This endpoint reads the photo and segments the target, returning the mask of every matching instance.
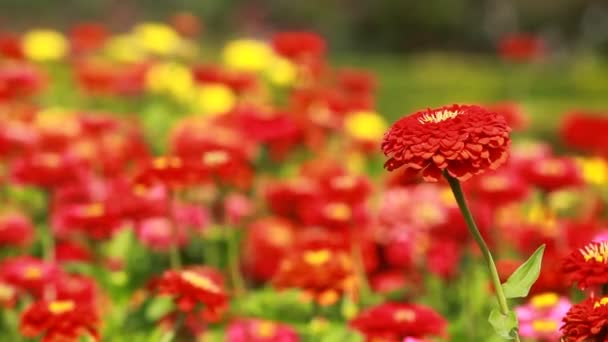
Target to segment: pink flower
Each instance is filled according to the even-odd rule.
[[[228,327],[227,336],[227,342],[298,342],[300,340],[294,329],[289,326],[265,320],[255,319],[248,319],[234,322]]]
[[[238,225],[242,219],[248,216],[252,213],[253,209],[253,205],[251,201],[245,196],[241,194],[233,193],[228,195],[226,199],[224,204],[227,217],[229,223],[233,225]]]
[[[141,243],[152,250],[159,251],[166,251],[170,248],[172,241],[176,241],[178,246],[183,246],[186,242],[186,234],[185,230],[178,226],[177,233],[173,231],[174,227],[170,220],[164,217],[157,217],[143,220],[139,225],[137,231],[137,236]]]
[[[562,319],[571,307],[571,302],[565,297],[561,297],[554,293],[543,293],[532,297],[527,304],[514,308],[520,323],[519,332],[522,337],[533,339],[537,341],[549,342],[559,340],[561,336],[559,330]]]

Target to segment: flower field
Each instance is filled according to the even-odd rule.
[[[608,342],[608,161],[608,63],[590,55],[568,60],[553,58],[548,48],[535,37],[516,35],[502,39],[493,57],[458,54],[422,54],[405,57],[332,55],[331,42],[309,31],[277,31],[265,39],[243,37],[218,44],[206,41],[197,18],[184,12],[164,22],[143,22],[117,34],[97,22],[77,25],[64,32],[44,27],[18,33],[0,32],[0,341],[319,342],[416,342],[449,341]]]

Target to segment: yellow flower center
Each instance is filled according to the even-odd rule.
[[[329,260],[331,256],[331,252],[327,249],[320,249],[322,250],[312,251],[307,251],[304,255],[304,261],[307,263],[311,265],[318,266],[322,265],[329,261]]]
[[[558,324],[557,322],[553,320],[543,319],[537,319],[532,322],[532,326],[535,332],[546,333],[554,332],[558,330]]]
[[[462,113],[458,111],[442,110],[430,113],[425,113],[417,119],[421,124],[434,123],[439,123],[447,120],[455,118]]]
[[[331,219],[339,221],[345,221],[351,218],[352,212],[349,206],[344,203],[329,203],[325,208],[325,214]]]
[[[554,160],[546,160],[541,162],[537,166],[537,171],[544,175],[553,176],[557,176],[563,174],[565,170],[564,166],[560,161]]]
[[[604,263],[608,262],[608,242],[605,241],[598,244],[590,244],[579,250],[584,257],[585,261],[589,261],[593,260],[597,262],[601,262]]]
[[[285,227],[281,225],[272,225],[267,233],[270,240],[274,245],[279,246],[288,246],[292,241],[292,235],[290,231]]]
[[[62,314],[70,311],[74,310],[75,306],[74,302],[70,300],[66,300],[64,301],[55,301],[51,302],[48,306],[48,310],[52,313],[56,315]]]
[[[12,298],[15,294],[16,293],[14,288],[5,284],[1,283],[0,284],[0,302],[8,300]]]
[[[338,301],[339,297],[339,295],[337,291],[333,290],[328,290],[324,292],[318,297],[318,301],[321,306],[329,306],[334,304]]]
[[[354,187],[356,183],[356,181],[354,177],[346,175],[338,177],[336,177],[331,180],[331,185],[338,189],[350,189]]]
[[[178,157],[158,157],[154,159],[152,164],[154,169],[162,170],[167,168],[170,167],[177,168],[181,167],[182,163],[181,159]]]
[[[395,321],[400,322],[410,322],[414,321],[415,317],[415,312],[409,309],[402,309],[395,312],[393,317]]]
[[[258,337],[265,338],[270,338],[275,336],[276,334],[277,329],[276,325],[272,322],[268,321],[263,321],[256,324],[256,328],[255,332]]]
[[[103,215],[105,211],[104,206],[100,203],[94,203],[84,207],[82,210],[82,215],[86,217],[98,217]]]
[[[215,284],[214,284],[212,280],[193,271],[183,271],[181,274],[182,279],[196,287],[207,291],[217,293],[221,292],[220,288]]]
[[[600,299],[601,300],[595,302],[594,305],[594,309],[601,307],[599,306],[604,306],[608,304],[608,297],[604,297]]]
[[[531,301],[532,306],[539,309],[552,307],[556,305],[558,302],[559,298],[557,294],[553,293],[544,293],[532,297],[530,303]]]
[[[212,167],[213,166],[218,166],[226,163],[229,159],[229,158],[228,154],[224,151],[211,151],[204,153],[202,160],[204,165]]]
[[[30,280],[39,279],[42,277],[42,270],[38,267],[33,265],[29,265],[23,270],[23,275],[25,278]]]
[[[487,190],[492,191],[505,190],[508,186],[508,182],[506,178],[502,176],[488,176],[484,178],[483,177],[482,183],[483,187]]]

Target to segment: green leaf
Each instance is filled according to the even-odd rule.
[[[497,334],[503,338],[510,340],[515,339],[518,327],[518,323],[516,315],[513,311],[509,311],[507,315],[503,315],[499,310],[493,309],[490,314],[488,321],[492,326]]]
[[[145,317],[150,321],[156,321],[158,320],[173,310],[174,308],[173,300],[169,297],[159,296],[161,297],[154,297],[151,301],[147,306],[145,313]]]
[[[541,245],[530,257],[530,258],[519,267],[517,269],[502,286],[505,294],[506,298],[523,298],[527,296],[531,287],[536,281],[540,273],[543,254],[546,245]]]

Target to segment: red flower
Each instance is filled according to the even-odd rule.
[[[154,217],[142,220],[139,224],[136,231],[138,240],[145,246],[155,251],[168,251],[172,245],[180,247],[184,246],[187,241],[186,228],[180,225],[174,225],[167,217]]]
[[[547,192],[556,191],[564,188],[582,185],[583,181],[581,171],[576,163],[573,159],[565,157],[549,157],[539,160],[534,160],[522,165],[522,176],[531,184]]]
[[[25,64],[9,64],[0,67],[0,101],[5,100],[12,100],[30,96],[40,91],[44,87],[45,83],[44,74],[33,66]]]
[[[490,204],[494,208],[499,208],[508,204],[524,200],[530,192],[530,186],[523,181],[516,173],[509,170],[504,172],[503,172],[504,169],[494,173],[489,173],[479,177],[473,185],[473,192],[478,196],[479,200]]]
[[[309,32],[301,32],[295,31],[293,32],[281,32],[274,35],[272,39],[272,46],[277,53],[285,57],[292,59],[300,59],[306,57],[310,57],[315,58],[320,57],[325,53],[326,45],[322,37],[315,33]]]
[[[295,251],[283,260],[272,282],[275,287],[280,289],[287,288],[299,288],[321,305],[326,306],[335,304],[343,294],[355,296],[355,278],[352,260],[345,251],[318,246],[314,247],[310,246]]]
[[[541,58],[545,53],[545,46],[544,42],[541,38],[528,34],[513,34],[502,38],[499,44],[498,50],[502,58],[508,61],[517,62],[525,62]]]
[[[29,338],[33,338],[43,334],[42,342],[77,342],[83,334],[91,337],[96,341],[100,340],[97,328],[99,324],[99,318],[93,307],[85,302],[77,302],[73,300],[58,300],[54,301],[41,301],[35,302],[21,315],[20,330],[22,335]]]
[[[18,212],[8,212],[4,213],[0,213],[0,247],[11,246],[27,246],[32,241],[34,229],[30,220],[24,215]]]
[[[376,89],[377,85],[376,79],[373,74],[363,70],[345,69],[339,72],[337,76],[337,81],[341,88],[350,94],[355,95],[361,96],[365,96],[370,94]]]
[[[422,305],[402,303],[395,303],[389,302],[368,309],[362,312],[350,322],[351,326],[362,333],[368,342],[378,341],[389,342],[402,342],[406,337],[421,338],[435,336],[444,336],[446,333],[447,322],[444,318],[432,309]]]
[[[55,283],[56,279],[61,275],[61,271],[58,266],[29,256],[23,256],[4,260],[0,265],[0,279],[20,290],[26,291],[37,297],[41,297],[49,284]]]
[[[20,60],[24,60],[24,55],[20,38],[18,35],[12,33],[6,32],[0,32],[0,56],[4,57],[8,59]]]
[[[510,144],[509,134],[510,130],[502,116],[477,106],[463,105],[454,105],[420,111],[405,117],[396,122],[386,134],[381,146],[384,153],[389,159],[384,166],[390,171],[403,167],[421,171],[425,180],[438,181],[444,171],[453,177],[464,181],[475,175],[490,169],[495,169],[506,161]]]
[[[245,238],[243,263],[248,272],[257,280],[269,280],[275,273],[278,269],[281,261],[293,246],[295,241],[295,233],[294,228],[290,222],[281,218],[271,217],[265,217],[257,220],[250,224],[247,230],[247,234]]]
[[[56,260],[60,263],[69,262],[87,262],[92,261],[92,253],[83,245],[77,242],[67,241],[63,241],[57,243],[55,247],[55,256]]]
[[[189,38],[193,38],[199,35],[202,29],[202,24],[200,19],[195,15],[191,13],[187,12],[180,12],[171,16],[170,23],[175,30],[181,35]]]
[[[427,252],[426,262],[428,266],[427,266],[430,272],[444,279],[451,279],[457,274],[462,254],[462,250],[458,244],[454,241],[446,239],[431,239],[431,244]]]
[[[564,143],[570,147],[593,153],[599,153],[603,155],[608,155],[608,120],[606,112],[599,112],[595,113],[589,112],[575,111],[566,115],[562,122],[560,133]]]
[[[49,153],[37,152],[19,159],[15,160],[11,166],[11,174],[14,181],[21,184],[25,184],[48,188],[55,188],[67,183],[76,181],[82,177],[85,171],[83,163],[79,160],[70,155],[64,154]]]
[[[225,292],[222,275],[216,270],[209,267],[200,267],[196,266],[178,270],[166,270],[156,285],[158,290],[159,294],[173,296],[179,310],[188,313],[193,312],[198,305],[203,305],[203,313],[208,320],[215,321],[219,318],[228,305],[228,296]]]
[[[525,114],[519,103],[506,101],[504,102],[500,102],[485,106],[489,111],[496,112],[504,116],[506,121],[509,126],[515,130],[520,130],[526,128],[529,122],[529,118]]]
[[[605,318],[608,317],[608,297],[604,297],[600,299],[589,298],[578,304],[572,306],[564,318],[562,327],[560,329],[562,336],[563,342],[601,342],[608,341],[608,320]]]
[[[82,53],[91,52],[102,47],[108,36],[108,31],[103,25],[96,23],[81,23],[71,28],[69,35],[71,46],[71,51],[78,53]]]
[[[602,286],[608,283],[608,241],[602,242],[593,242],[578,250],[571,253],[562,264],[562,270],[566,275],[571,283],[575,283],[580,289],[593,288]]]

